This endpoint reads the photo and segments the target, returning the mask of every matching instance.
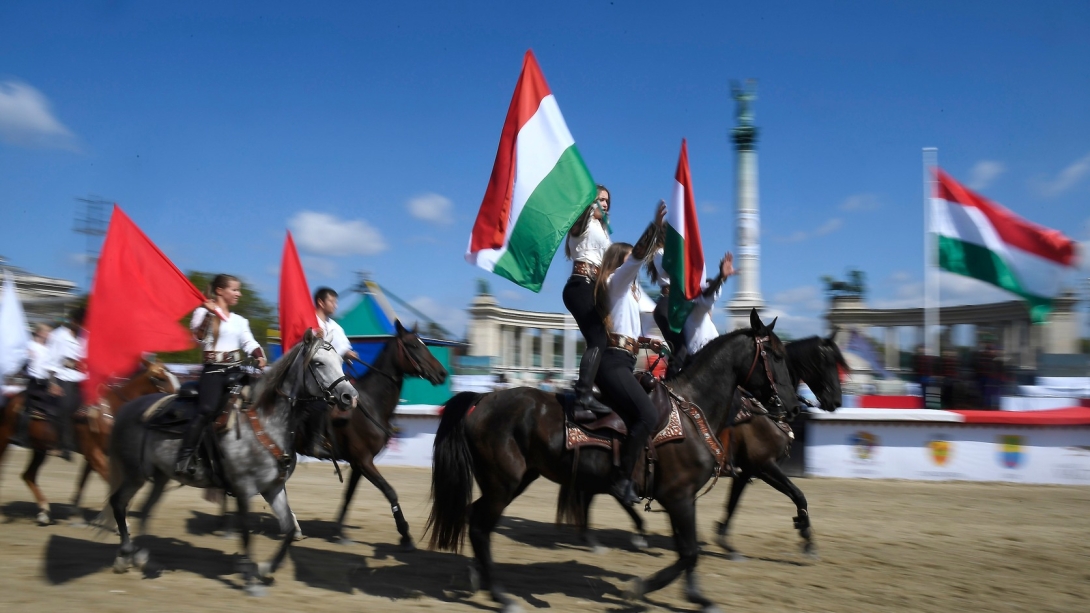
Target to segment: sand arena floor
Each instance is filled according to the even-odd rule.
[[[728,486],[721,484],[699,503],[699,531],[704,544],[699,568],[703,589],[724,611],[811,612],[927,611],[931,612],[1090,611],[1090,488],[985,484],[802,479],[798,482],[809,498],[820,561],[801,556],[791,522],[795,510],[787,499],[759,482],[747,491],[733,528],[733,543],[749,560],[730,562],[713,542],[713,523],[721,518]],[[263,599],[246,596],[234,567],[239,541],[216,535],[218,509],[190,487],[168,491],[150,526],[151,573],[113,574],[111,567],[118,541],[114,535],[72,526],[63,518],[54,526],[37,527],[33,500],[19,478],[28,455],[13,447],[5,457],[0,478],[0,611],[233,611],[485,611],[497,609],[484,593],[466,595],[468,557],[430,551],[402,552],[387,503],[371,485],[362,482],[348,520],[351,546],[330,542],[342,488],[328,464],[302,464],[289,483],[290,500],[308,539],[297,543]],[[629,547],[629,521],[614,501],[599,498],[591,519],[608,553],[597,555],[581,545],[573,531],[552,525],[557,487],[541,479],[510,507],[493,541],[499,576],[526,610],[585,611],[695,610],[684,600],[680,582],[650,596],[649,602],[629,603],[621,595],[632,576],[645,576],[675,560],[666,518],[661,512],[644,514],[652,534],[649,550],[638,552]],[[429,470],[388,468],[384,472],[398,492],[415,537],[420,541],[428,507]],[[77,465],[50,458],[40,479],[60,518],[74,487]],[[274,551],[277,526],[262,500],[254,499],[257,556],[264,560]],[[105,497],[105,485],[94,475],[85,500],[95,506]]]

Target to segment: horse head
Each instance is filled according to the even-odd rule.
[[[448,373],[441,363],[430,352],[417,333],[416,326],[412,330],[406,329],[398,319],[395,323],[396,328],[395,337],[397,348],[396,364],[398,369],[406,375],[424,378],[434,385],[442,384],[447,379]]]
[[[826,411],[834,411],[842,405],[841,374],[850,370],[834,339],[836,333],[835,328],[833,333],[827,337],[814,336],[787,344],[789,365],[795,382],[804,381],[817,398],[822,409]]]
[[[787,352],[782,342],[773,331],[778,318],[774,318],[768,326],[762,322],[756,310],[752,309],[750,319],[755,345],[752,364],[748,368],[748,374],[741,381],[741,386],[760,398],[769,398],[772,406],[789,414],[795,414],[800,409],[796,391],[793,385],[787,359]]]
[[[157,360],[152,361],[145,358],[142,361],[144,368],[143,373],[134,379],[145,378],[150,385],[154,388],[143,393],[176,393],[180,387],[180,383],[176,376],[161,362]]]
[[[301,362],[297,367],[303,370],[295,375],[296,381],[301,376],[305,393],[311,397],[323,398],[330,404],[336,404],[343,409],[349,409],[355,406],[358,399],[358,393],[343,372],[343,360],[330,343],[318,337],[312,329],[308,329],[303,338],[301,352],[297,359]]]

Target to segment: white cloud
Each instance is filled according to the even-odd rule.
[[[850,196],[841,203],[838,208],[842,211],[848,212],[869,211],[876,210],[881,207],[881,202],[877,195],[870,193],[862,193]]]
[[[1087,154],[1069,165],[1065,168],[1053,179],[1039,181],[1038,189],[1042,196],[1051,197],[1057,196],[1070,189],[1080,182],[1084,177],[1090,174],[1090,154]]]
[[[329,259],[320,257],[305,255],[299,256],[302,264],[306,270],[311,271],[322,277],[329,278],[336,276],[337,271],[337,267],[335,262]]]
[[[380,232],[363,219],[343,220],[329,214],[312,211],[302,211],[290,219],[288,223],[300,248],[312,254],[328,256],[373,255],[384,251],[388,246]]]
[[[0,140],[17,146],[28,147],[58,148],[76,150],[75,136],[53,115],[50,102],[43,94],[30,85],[16,81],[0,81]]]
[[[824,327],[822,320],[819,316],[792,315],[783,307],[776,305],[770,305],[760,311],[760,316],[763,322],[767,324],[771,323],[774,318],[778,318],[775,327],[775,332],[782,336],[786,334],[794,338],[799,338],[821,334]]]
[[[441,195],[433,193],[428,193],[412,198],[406,203],[411,215],[416,218],[436,224],[446,225],[453,222],[452,212],[453,204],[451,200]]]
[[[465,308],[451,306],[442,304],[429,296],[419,296],[408,301],[410,305],[423,313],[457,336],[464,336],[468,317]],[[411,317],[411,313],[402,313],[407,318]],[[424,324],[422,320],[420,324],[422,328]],[[402,321],[407,325],[409,321]]]
[[[700,212],[705,214],[712,215],[716,214],[720,210],[720,206],[714,203],[710,202],[705,202],[700,205]]]
[[[808,231],[797,231],[785,237],[778,238],[779,242],[793,243],[794,242],[802,242],[809,239],[827,235],[832,233],[841,228],[844,222],[841,218],[831,218],[814,230]]]
[[[520,292],[513,290],[501,290],[499,293],[499,297],[505,300],[510,301],[518,301],[522,300],[523,296]]]
[[[988,160],[980,160],[969,171],[968,187],[974,190],[982,190],[986,188],[1007,169],[1002,162]]]
[[[990,284],[968,277],[940,271],[939,290],[941,306],[969,304],[982,304],[1017,300],[1018,297]],[[924,305],[924,283],[915,277],[906,277],[896,273],[893,279],[899,281],[891,295],[869,301],[872,307],[885,309],[902,308],[918,308]]]

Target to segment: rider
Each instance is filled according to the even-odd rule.
[[[331,344],[336,352],[343,358],[358,359],[358,355],[353,349],[342,327],[331,317],[338,307],[338,293],[333,289],[326,287],[321,287],[315,293],[314,298],[317,318],[320,328],[317,335]]]
[[[263,350],[253,337],[248,321],[239,315],[230,311],[230,307],[235,306],[241,296],[241,283],[236,277],[220,273],[212,280],[208,292],[208,300],[194,311],[190,325],[194,338],[202,349],[203,368],[198,385],[198,413],[189,425],[178,452],[175,468],[176,475],[192,474],[196,467],[190,467],[190,460],[202,431],[220,408],[228,376],[239,371],[245,353],[256,358],[260,368],[265,367],[266,361]]]
[[[668,378],[679,371],[687,352],[683,333],[671,331],[668,317],[671,280],[662,263],[664,252],[664,237],[661,232],[656,243],[657,248],[651,261],[648,262],[645,268],[651,281],[658,284],[660,289],[660,294],[653,312],[653,318],[662,336],[670,346],[671,352],[667,373]]]
[[[49,412],[50,399],[48,394],[50,374],[49,370],[50,356],[46,343],[51,331],[50,325],[40,323],[35,326],[32,337],[27,347],[27,361],[24,367],[27,380],[25,408]],[[22,438],[23,432],[21,428],[17,434],[19,443],[25,445],[26,440]]]
[[[679,367],[684,367],[692,357],[708,343],[720,335],[711,318],[711,309],[722,294],[723,286],[727,278],[735,274],[732,253],[727,252],[720,262],[719,273],[716,278],[707,280],[700,295],[693,300],[693,307],[684,324],[683,333],[687,354],[679,363]]]
[[[76,307],[71,311],[63,324],[50,333],[46,344],[49,355],[47,370],[50,376],[49,393],[53,398],[57,419],[59,439],[59,455],[66,460],[71,460],[71,453],[75,448],[75,437],[73,419],[74,414],[80,407],[82,403],[80,384],[87,377],[83,364],[86,354],[85,336],[82,334],[85,311],[84,307]]]
[[[640,453],[648,443],[655,425],[657,414],[647,394],[633,375],[639,346],[638,339],[643,335],[637,278],[641,265],[660,229],[667,208],[660,200],[656,218],[634,247],[624,243],[615,243],[606,251],[595,287],[597,302],[608,314],[604,317],[608,332],[608,348],[601,359],[597,382],[603,393],[628,427],[629,435],[622,444],[619,472],[610,492],[627,506],[639,502],[631,478]]]
[[[580,361],[579,375],[574,387],[576,395],[574,414],[577,420],[593,419],[595,414],[604,415],[611,413],[611,409],[595,399],[593,395],[593,387],[601,359],[607,343],[607,332],[595,303],[595,285],[604,254],[611,244],[609,233],[608,214],[611,202],[610,192],[604,185],[597,185],[597,198],[588,206],[570,229],[565,245],[566,256],[573,261],[573,270],[563,290],[563,302],[575,320],[586,342],[585,350]]]

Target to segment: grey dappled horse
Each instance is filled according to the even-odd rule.
[[[239,412],[237,424],[218,436],[217,443],[224,477],[238,504],[243,552],[240,567],[245,577],[247,590],[254,594],[260,590],[257,580],[268,583],[290,547],[294,518],[288,503],[285,484],[295,468],[293,432],[296,418],[294,407],[302,400],[322,398],[347,410],[356,404],[358,394],[342,372],[342,360],[331,345],[308,331],[303,340],[269,368],[256,386],[253,396],[259,419],[259,427],[268,438],[263,443],[251,423]],[[163,395],[152,395],[127,403],[118,412],[110,447],[111,473],[110,507],[121,537],[121,546],[114,564],[116,572],[123,572],[133,565],[141,567],[147,562],[147,550],[138,550],[130,538],[126,517],[128,504],[146,481],[153,481],[153,489],[144,505],[139,535],[146,534],[146,525],[152,509],[171,479],[198,488],[216,487],[203,467],[191,477],[175,478],[174,467],[181,437],[149,428],[144,421],[144,412]],[[260,493],[276,515],[285,536],[277,552],[269,562],[255,565],[252,560],[247,521],[250,498]],[[269,440],[282,452],[280,460],[270,451]]]

